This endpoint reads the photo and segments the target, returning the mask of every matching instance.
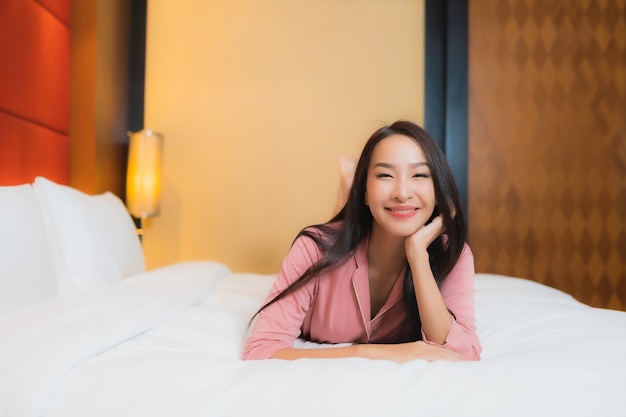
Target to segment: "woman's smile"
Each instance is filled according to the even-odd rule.
[[[417,214],[419,208],[412,206],[397,206],[393,207],[387,207],[385,210],[389,212],[393,216],[397,218],[409,218]]]

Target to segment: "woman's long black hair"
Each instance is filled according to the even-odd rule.
[[[458,191],[453,175],[445,156],[439,147],[423,128],[411,122],[402,120],[376,130],[368,140],[363,149],[355,170],[354,178],[346,203],[340,212],[327,223],[307,227],[298,233],[296,239],[302,236],[310,237],[318,246],[322,254],[320,260],[305,271],[303,275],[259,309],[255,316],[267,307],[296,291],[312,279],[345,263],[357,247],[371,232],[373,218],[369,208],[365,203],[366,186],[369,166],[374,149],[381,140],[393,135],[402,135],[413,139],[422,148],[430,168],[437,203],[431,219],[441,214],[447,237],[445,243],[441,236],[434,240],[428,248],[430,265],[437,284],[441,285],[459,258],[466,240],[466,225]],[[409,310],[419,327],[419,317],[411,273],[408,262],[404,279],[404,299]],[[421,338],[421,334],[417,334],[415,340]]]

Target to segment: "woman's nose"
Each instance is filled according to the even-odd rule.
[[[393,193],[393,197],[396,201],[403,202],[407,201],[411,197],[408,189],[408,185],[406,180],[402,178],[398,178],[394,185]]]

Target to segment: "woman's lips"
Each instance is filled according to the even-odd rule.
[[[408,218],[413,216],[417,213],[418,209],[417,207],[407,206],[400,206],[396,207],[389,207],[385,209],[393,216],[399,218]]]

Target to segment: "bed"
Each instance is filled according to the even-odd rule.
[[[23,302],[0,312],[0,417],[140,416],[353,416],[626,416],[626,312],[593,308],[578,302],[565,293],[524,278],[485,274],[476,274],[476,319],[483,350],[481,362],[426,362],[419,359],[405,364],[359,359],[241,361],[248,322],[265,297],[275,276],[251,273],[235,273],[221,263],[208,260],[184,262],[146,271],[129,227],[121,215],[123,208],[112,196],[84,196],[68,188],[41,180],[31,187],[0,187],[0,270],[3,283],[19,275],[32,281],[20,294],[12,293]],[[23,236],[31,232],[46,236],[48,256],[39,263],[32,262],[32,242]],[[36,279],[54,281],[48,294],[31,295]],[[111,245],[89,247],[84,240],[97,238],[100,232]],[[20,246],[31,249],[27,266],[16,261]],[[19,223],[20,213],[28,213],[31,225]],[[48,272],[37,275],[42,263],[49,262]],[[35,222],[33,216],[38,207],[44,214]],[[315,344],[298,340],[297,345],[306,348]],[[86,225],[79,222],[97,222],[84,234]],[[74,255],[76,247],[81,247],[79,260]],[[62,223],[69,218],[79,225]],[[24,275],[19,268],[32,270]]]

